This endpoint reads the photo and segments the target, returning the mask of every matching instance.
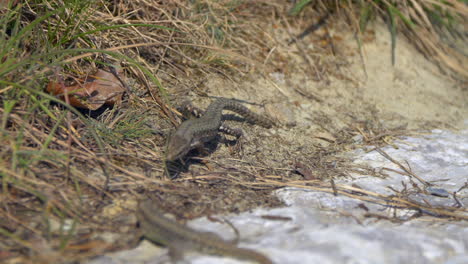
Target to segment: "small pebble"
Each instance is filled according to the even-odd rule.
[[[358,144],[362,143],[364,138],[363,137],[361,134],[359,134],[357,135],[352,138],[354,142]]]

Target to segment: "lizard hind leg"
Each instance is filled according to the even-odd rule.
[[[239,128],[232,128],[224,124],[223,124],[219,127],[219,131],[232,136],[236,137],[236,139],[238,139],[243,136],[244,136],[243,130]]]
[[[227,145],[232,146],[233,146],[233,148],[231,152],[238,153],[242,153],[242,144],[245,139],[246,136],[241,128],[232,128],[224,124],[222,124],[219,129],[219,131],[232,136],[236,137],[236,139],[234,140],[230,140],[226,139],[226,141]]]
[[[199,118],[204,114],[204,110],[194,106],[190,101],[184,101],[178,108],[177,106],[177,110],[180,111],[185,119],[189,119],[193,117],[198,118]]]

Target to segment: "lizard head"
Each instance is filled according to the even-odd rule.
[[[170,137],[167,148],[166,159],[169,161],[174,161],[181,158],[189,152],[193,147],[193,134],[190,129],[190,123],[187,121],[181,124],[177,129],[174,134]]]

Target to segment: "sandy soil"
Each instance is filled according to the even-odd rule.
[[[208,97],[221,97],[234,98],[262,105],[251,107],[254,111],[268,115],[278,121],[278,127],[267,129],[246,124],[232,123],[233,127],[242,127],[247,135],[239,146],[234,147],[219,143],[206,155],[194,154],[196,162],[189,163],[176,180],[196,184],[196,202],[186,207],[211,208],[216,211],[233,211],[244,210],[261,205],[265,206],[278,204],[268,194],[274,186],[267,188],[269,180],[285,179],[289,181],[332,178],[347,175],[346,171],[353,168],[352,159],[341,154],[365,144],[389,144],[399,136],[436,128],[460,129],[468,115],[468,91],[462,84],[442,74],[440,70],[420,54],[402,37],[398,39],[396,51],[396,64],[392,67],[389,32],[383,23],[377,23],[364,34],[364,43],[361,56],[357,43],[345,24],[331,24],[329,28],[333,43],[333,53],[329,41],[325,41],[323,28],[292,45],[286,45],[291,34],[300,34],[301,28],[292,29],[290,34],[284,26],[272,24],[264,33],[269,42],[270,56],[263,62],[266,70],[242,75],[225,76],[213,74],[195,81],[191,79],[184,84],[168,88],[175,104],[188,98],[199,107],[206,107],[213,99]],[[181,204],[180,198],[166,192],[159,195],[166,205],[174,197],[173,203]],[[265,192],[258,191],[264,187]]]
[[[460,83],[442,74],[439,69],[420,54],[403,38],[398,39],[396,51],[396,65],[392,67],[389,34],[385,25],[378,23],[365,34],[362,58],[356,42],[346,25],[332,24],[329,28],[333,41],[333,53],[329,41],[324,41],[324,30],[319,30],[293,45],[287,46],[290,34],[300,34],[301,28],[292,28],[289,34],[284,26],[273,24],[265,30],[263,38],[268,39],[270,54],[264,63],[265,71],[228,75],[216,74],[174,78],[161,76],[171,96],[171,103],[175,105],[188,99],[195,105],[204,109],[216,96],[244,100],[259,105],[246,105],[256,112],[265,114],[276,120],[278,126],[268,129],[244,123],[229,121],[229,126],[242,128],[246,135],[237,145],[224,144],[222,138],[206,153],[192,152],[185,164],[169,164],[178,174],[176,178],[168,181],[158,161],[163,159],[167,136],[174,126],[165,119],[158,119],[157,114],[149,123],[158,132],[151,144],[158,159],[150,164],[135,164],[128,166],[129,170],[147,175],[144,185],[144,197],[153,199],[166,211],[174,214],[178,218],[187,219],[215,213],[246,211],[252,208],[277,206],[281,204],[271,191],[283,186],[297,184],[307,184],[311,180],[329,181],[334,178],[346,176],[351,172],[377,175],[373,169],[354,164],[349,151],[368,145],[389,145],[400,136],[419,133],[435,128],[461,129],[468,116],[468,90]],[[123,194],[121,202],[128,208],[134,208],[136,197],[132,194]],[[103,212],[108,218],[120,210],[118,198]],[[133,234],[134,219],[129,224],[129,233]],[[124,176],[114,175],[115,181]],[[120,243],[129,246],[124,238]]]
[[[323,58],[332,54],[319,55],[313,54],[314,36],[307,37],[296,45],[287,46],[284,41],[289,36],[280,30],[271,30],[270,35],[277,40],[274,57],[286,59],[288,67],[283,67],[264,76],[255,74],[236,79],[234,82],[218,76],[210,76],[204,86],[203,92],[213,96],[231,97],[266,104],[267,111],[279,119],[281,123],[296,122],[299,126],[314,125],[310,120],[319,115],[324,115],[335,123],[346,122],[346,116],[353,115],[360,120],[367,120],[371,108],[380,120],[401,125],[407,123],[410,128],[427,128],[426,125],[461,128],[464,120],[468,117],[468,89],[444,74],[411,46],[404,37],[399,37],[396,48],[396,63],[392,67],[389,31],[383,24],[379,23],[366,33],[362,51],[363,57],[362,61],[354,36],[346,32],[332,32],[332,36],[340,36],[334,44],[337,54],[335,58]],[[313,67],[319,68],[321,64],[335,64],[326,69],[335,73],[323,73],[319,81],[307,71],[307,64],[303,58],[308,56]],[[297,46],[301,47],[302,53]]]

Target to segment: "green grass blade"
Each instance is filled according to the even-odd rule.
[[[289,14],[289,15],[294,16],[295,16],[300,13],[305,6],[311,2],[313,1],[311,0],[301,0],[298,2],[290,9]]]
[[[179,30],[163,26],[158,25],[144,24],[123,24],[121,25],[115,25],[99,27],[99,28],[85,32],[78,34],[68,39],[64,40],[61,41],[60,44],[63,44],[69,41],[70,41],[89,35],[106,30],[119,28],[130,27],[134,27],[132,26],[139,27],[148,27],[173,31],[180,32]]]

